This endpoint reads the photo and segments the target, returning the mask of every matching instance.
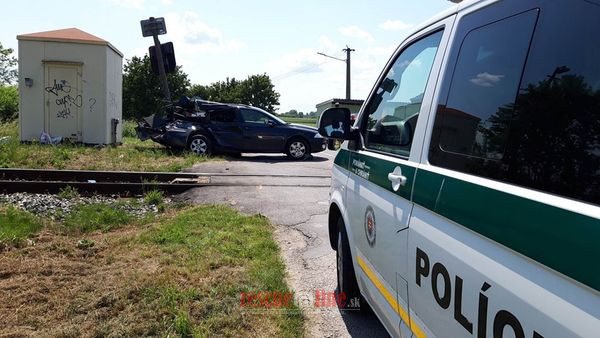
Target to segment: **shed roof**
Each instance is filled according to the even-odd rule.
[[[123,58],[123,54],[119,50],[107,41],[103,39],[76,28],[66,28],[57,30],[47,31],[27,34],[17,35],[17,40],[44,41],[55,42],[78,43],[87,44],[104,45],[109,47]]]
[[[349,99],[333,98],[328,100],[321,102],[316,105],[318,107],[324,105],[334,104],[355,105],[362,105],[364,101],[365,100]]]

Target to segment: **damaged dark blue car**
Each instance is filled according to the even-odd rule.
[[[198,100],[186,100],[173,108],[166,118],[162,117],[152,116],[139,121],[136,130],[138,137],[142,140],[150,139],[158,143],[171,148],[186,149],[198,155],[208,155],[218,152],[239,154],[240,153],[284,153],[293,160],[303,159],[312,153],[320,152],[327,148],[327,140],[319,135],[316,128],[288,123],[273,115],[259,108],[238,104],[229,104]]]

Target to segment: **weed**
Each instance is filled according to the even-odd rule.
[[[175,332],[183,337],[190,337],[192,334],[193,327],[190,321],[189,316],[186,312],[182,311],[179,311],[175,316],[174,321],[173,319]]]
[[[156,206],[160,205],[164,203],[164,195],[162,191],[156,190],[152,190],[145,193],[144,198],[145,203],[149,205],[156,205]]]
[[[108,255],[105,260],[106,264],[109,265],[113,264],[116,260],[114,255]]]
[[[0,206],[0,248],[4,246],[18,246],[22,245],[23,241],[30,237],[42,228],[43,225],[39,218],[28,212],[16,208],[12,206]]]
[[[135,129],[137,124],[133,121],[124,121],[122,128],[122,136],[125,138],[137,138],[137,133]]]
[[[68,229],[80,232],[89,232],[99,230],[104,232],[116,229],[133,221],[133,217],[125,211],[105,203],[94,203],[96,204],[80,205],[76,206],[69,216],[65,219],[64,224]]]
[[[70,200],[71,199],[75,199],[79,197],[79,193],[77,189],[71,186],[65,186],[67,187],[61,189],[57,195],[59,198],[64,199]]]
[[[82,239],[77,242],[76,247],[83,250],[91,248],[95,245],[94,241],[86,239]]]

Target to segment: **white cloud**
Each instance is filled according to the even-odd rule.
[[[161,0],[164,5],[171,5],[173,2],[173,0]]]
[[[131,49],[125,54],[125,58],[127,59],[131,59],[134,56],[142,57],[146,54],[148,53],[148,47],[138,47],[136,48]]]
[[[128,8],[141,9],[144,7],[145,0],[107,0],[108,2],[124,7]]]
[[[192,56],[200,53],[238,51],[245,47],[245,43],[239,40],[230,38],[225,38],[222,33],[218,28],[210,26],[201,20],[198,14],[194,12],[189,11],[182,13],[170,13],[166,15],[165,19],[168,25],[168,35],[174,41],[175,47],[179,55],[183,55]]]
[[[469,80],[472,83],[479,86],[486,87],[492,87],[501,80],[504,76],[505,75],[498,75],[490,74],[486,72],[482,73],[480,73],[476,75],[476,77]]]
[[[385,30],[395,31],[400,30],[405,30],[410,28],[414,25],[413,24],[407,23],[400,20],[386,20],[386,21],[380,24],[379,27]]]
[[[330,51],[338,48],[337,46],[329,37],[325,36],[320,36],[318,40],[319,43],[325,48],[326,48],[326,51]]]
[[[395,45],[389,45],[387,46],[378,46],[370,47],[367,54],[370,55],[376,56],[387,57],[389,58],[396,49],[399,46]]]
[[[326,61],[321,56],[317,55],[317,51],[312,49],[301,49],[294,52],[285,54],[267,63],[266,67],[268,71],[275,79],[282,80],[297,74],[315,73],[323,71],[322,66]]]
[[[342,35],[350,37],[368,41],[370,42],[374,41],[374,39],[372,35],[366,31],[354,25],[352,26],[343,27],[339,28],[339,31]]]

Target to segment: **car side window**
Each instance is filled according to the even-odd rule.
[[[458,56],[446,104],[439,106],[430,147],[430,162],[435,165],[593,203],[600,204],[600,65],[600,36],[589,32],[600,31],[600,6],[584,0],[574,0],[572,6],[562,6],[552,3],[544,4],[540,10],[532,10],[477,28],[466,35]],[[567,27],[559,25],[566,18],[574,18]]]
[[[211,122],[222,123],[230,123],[235,121],[235,110],[231,109],[226,109],[228,110],[220,110],[212,111],[210,114],[210,120]]]
[[[271,120],[268,116],[258,111],[251,109],[240,108],[240,112],[242,119],[245,123],[251,123],[264,124],[268,121]]]
[[[400,53],[377,88],[366,109],[362,126],[366,148],[408,157],[424,93],[430,73],[443,32],[438,31],[411,44]]]

